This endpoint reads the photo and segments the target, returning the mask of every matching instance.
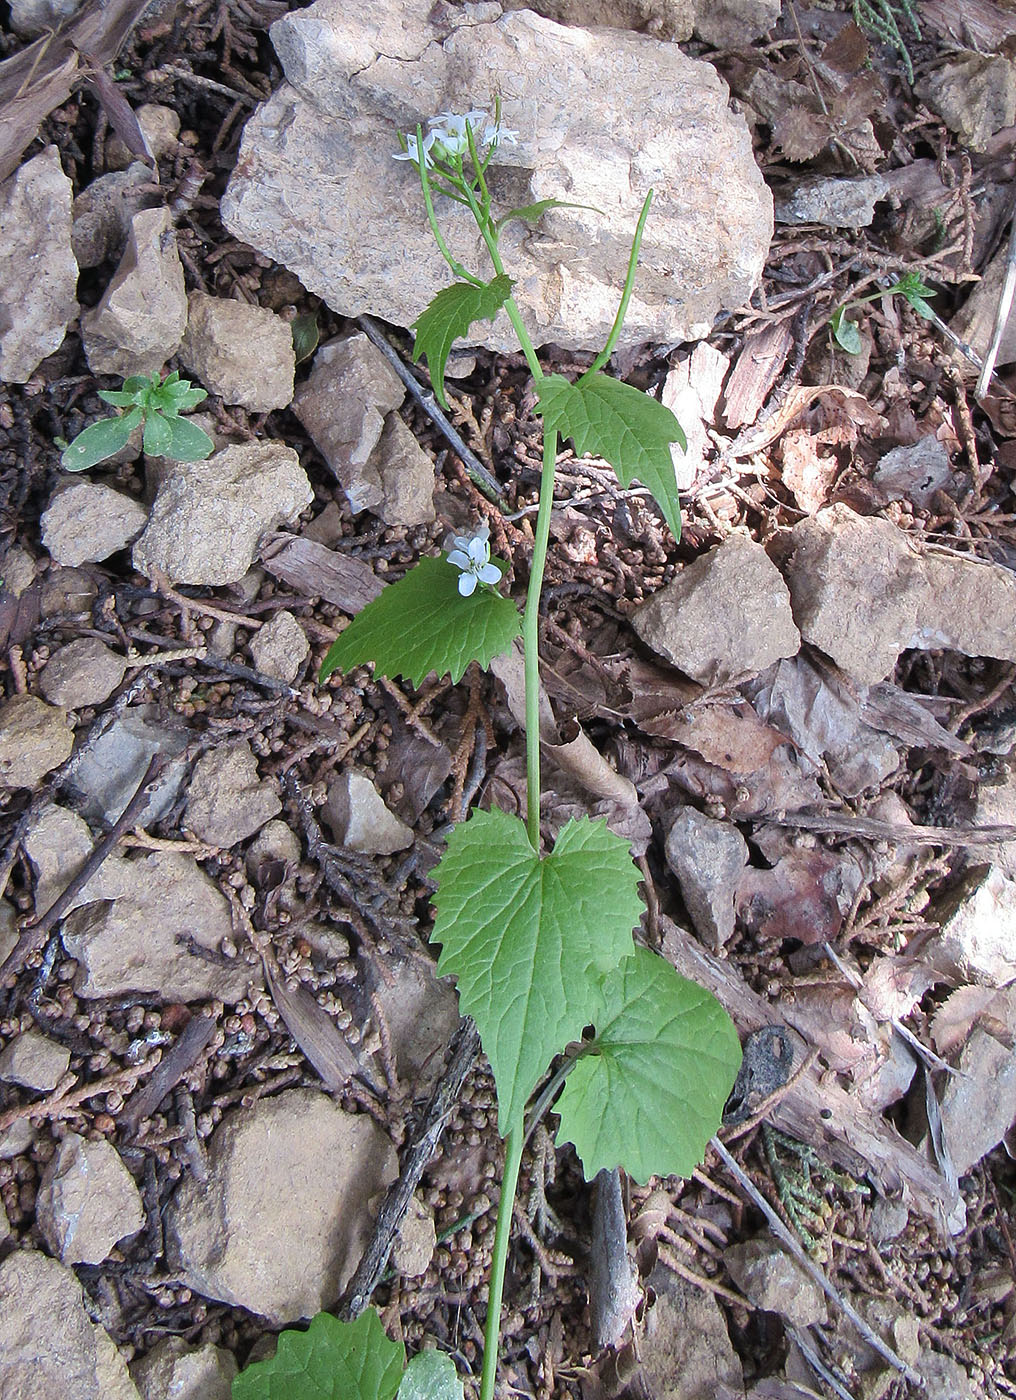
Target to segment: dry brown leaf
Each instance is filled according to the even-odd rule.
[[[824,440],[825,434],[813,434],[804,428],[788,429],[780,442],[783,482],[791,491],[800,509],[807,514],[815,514],[825,503],[840,467],[835,456],[823,455],[818,451]]]
[[[793,342],[790,319],[769,323],[752,331],[748,336],[727,382],[724,398],[724,421],[729,429],[734,430],[754,422],[776,380],[783,368]]]
[[[647,733],[670,739],[698,753],[708,762],[728,772],[740,774],[753,773],[764,768],[777,748],[789,742],[784,734],[763,723],[749,704],[744,700],[691,706],[678,713],[665,714],[641,726]]]
[[[825,148],[830,136],[828,120],[821,115],[795,107],[778,117],[772,127],[772,139],[788,160],[797,163],[802,163],[814,158]]]
[[[821,56],[822,62],[844,74],[856,73],[867,62],[870,50],[867,38],[857,24],[851,21],[840,30],[839,34],[824,47]]]
[[[934,1016],[931,1027],[932,1040],[938,1054],[945,1058],[955,1055],[967,1041],[974,1027],[979,1025],[994,1038],[1011,1047],[1016,1039],[1016,986],[1000,989],[976,985],[965,985],[952,992]]]
[[[768,871],[749,867],[743,875],[735,897],[738,916],[752,933],[773,941],[794,939],[808,945],[835,939],[841,928],[845,914],[862,880],[860,867],[851,855],[817,848],[794,850]]]

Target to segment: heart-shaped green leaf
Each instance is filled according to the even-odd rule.
[[[279,1336],[276,1356],[250,1366],[232,1381],[232,1400],[392,1400],[398,1391],[405,1364],[405,1347],[388,1339],[375,1310],[368,1308],[351,1324],[323,1312],[314,1317],[306,1331],[287,1330]]]
[[[436,919],[431,941],[442,945],[437,971],[457,978],[461,1013],[474,1017],[495,1078],[502,1136],[518,1122],[529,1096],[554,1057],[589,1024],[596,1022],[603,1005],[602,978],[633,952],[632,932],[644,908],[636,890],[640,876],[625,842],[607,829],[604,821],[572,820],[560,832],[552,853],[542,859],[531,846],[524,822],[497,809],[477,812],[450,834],[446,853],[434,871]]]
[[[410,1360],[399,1388],[397,1400],[463,1400],[464,1391],[462,1381],[458,1376],[453,1362],[447,1354],[431,1349],[420,1352]]]
[[[466,334],[476,320],[493,320],[510,295],[513,281],[503,273],[485,284],[457,282],[439,292],[412,325],[415,332],[414,361],[426,356],[436,398],[443,407],[448,407],[444,391],[444,373],[449,352],[454,341]]]
[[[389,677],[405,676],[417,687],[429,672],[446,673],[457,683],[471,660],[486,668],[494,657],[504,653],[521,631],[521,617],[513,601],[482,585],[469,597],[462,597],[458,590],[459,571],[443,556],[424,558],[398,582],[391,584],[358,614],[330,648],[319,673],[322,682],[336,669],[345,671],[373,661],[379,674]],[[491,561],[504,572],[508,565],[495,557]]]
[[[605,1008],[593,1045],[573,1066],[554,1109],[560,1115],[559,1142],[573,1142],[590,1181],[599,1170],[622,1166],[636,1181],[644,1183],[653,1175],[690,1175],[703,1158],[706,1145],[716,1131],[741,1060],[740,1044],[731,1019],[712,994],[681,976],[664,958],[641,947],[605,984]]]
[[[633,386],[597,372],[583,376],[573,384],[557,373],[537,381],[538,413],[543,416],[546,427],[573,441],[577,453],[600,455],[613,466],[623,486],[628,487],[636,477],[652,492],[676,540],[680,537],[680,505],[670,443],[677,442],[684,450],[688,443],[675,415],[657,400]]]

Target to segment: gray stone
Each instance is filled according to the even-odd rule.
[[[87,571],[77,568],[54,567],[43,577],[40,601],[40,613],[43,618],[70,617],[84,617],[89,615],[98,593],[96,584]]]
[[[152,157],[158,162],[171,158],[178,151],[181,125],[180,114],[173,108],[159,103],[143,103],[134,110],[137,122]],[[118,135],[113,134],[107,140],[105,150],[105,165],[107,170],[114,171],[128,167],[135,157]]]
[[[42,539],[45,547],[57,564],[72,566],[104,560],[133,541],[145,527],[148,516],[140,502],[107,486],[79,478],[58,492],[42,517]]]
[[[936,491],[947,486],[952,474],[949,452],[945,444],[929,434],[913,444],[908,444],[892,449],[881,458],[873,474],[873,480],[891,500],[907,500],[919,508],[930,508]]]
[[[756,1308],[778,1313],[793,1326],[803,1328],[828,1320],[824,1292],[789,1253],[767,1235],[728,1247],[724,1252],[724,1261],[735,1283]]]
[[[123,679],[127,664],[125,658],[114,652],[97,637],[85,637],[70,643],[54,653],[39,675],[39,686],[45,698],[52,703],[71,709],[100,704],[110,696]]]
[[[279,861],[288,866],[296,867],[301,859],[302,851],[299,839],[285,821],[274,819],[263,826],[249,846],[245,858],[247,869],[256,881],[258,868],[266,861]]]
[[[71,1052],[36,1029],[29,1029],[16,1036],[0,1053],[0,1079],[42,1092],[53,1090],[67,1071]]]
[[[919,596],[913,632],[903,641],[906,647],[955,650],[969,656],[984,656],[1016,662],[1016,573],[1002,565],[983,562],[973,558],[928,551],[922,562],[922,590]]]
[[[80,963],[74,985],[78,996],[96,998],[139,992],[159,995],[165,1002],[219,999],[233,1004],[247,994],[254,972],[244,961],[223,958],[219,951],[224,943],[233,943],[233,926],[228,901],[190,855],[175,851],[156,851],[134,860],[123,859],[107,871],[108,860],[99,871],[95,888],[90,881],[83,894],[94,902],[80,904],[64,921],[63,941],[68,955]]]
[[[969,982],[1001,987],[1016,979],[1016,881],[1009,879],[996,867],[981,865],[970,870],[961,882],[932,905],[925,916],[940,924],[941,932],[924,944],[924,955],[928,965],[957,982]]]
[[[383,521],[390,526],[410,527],[435,520],[435,512],[433,500],[435,485],[434,463],[397,412],[393,411],[387,416],[381,436],[371,460],[377,469],[383,498],[377,512]]]
[[[415,1092],[428,1085],[440,1074],[444,1060],[444,1052],[456,1030],[460,1020],[457,996],[450,982],[436,977],[433,963],[425,959],[413,959],[388,965],[386,978],[377,980],[376,996],[392,1043],[397,1071],[402,1079],[413,1085]]]
[[[177,250],[171,212],[165,207],[141,210],[132,216],[127,246],[119,266],[99,304],[81,319],[82,340],[88,365],[94,374],[149,375],[161,371],[169,358],[177,352],[186,325],[187,307],[183,270]]]
[[[1016,761],[1009,759],[990,775],[983,776],[979,785],[970,824],[976,827],[992,825],[1016,825]],[[972,854],[975,861],[996,865],[1007,878],[1016,880],[1016,839],[988,846],[980,846]]]
[[[742,1368],[730,1341],[724,1317],[714,1295],[681,1280],[659,1262],[647,1281],[656,1297],[654,1303],[646,1308],[643,1334],[640,1339],[639,1352],[647,1390],[658,1400],[714,1400],[725,1393],[725,1386],[738,1396],[744,1391]]]
[[[310,644],[301,626],[293,614],[286,610],[281,610],[256,632],[249,645],[254,664],[261,673],[292,685],[301,673],[310,651]]]
[[[175,464],[160,484],[147,527],[133,549],[134,568],[150,578],[157,569],[178,583],[215,586],[237,582],[250,570],[262,537],[283,523],[291,523],[313,500],[313,491],[294,450],[280,442],[269,440],[230,446],[199,462]]]
[[[0,707],[0,788],[33,787],[47,774],[69,759],[73,746],[73,733],[68,723],[66,712],[61,708],[48,705],[37,697],[26,694],[16,694]]]
[[[279,1326],[310,1316],[336,1299],[351,1276],[372,1229],[367,1203],[394,1179],[398,1165],[392,1145],[367,1114],[348,1114],[325,1094],[314,1089],[294,1089],[225,1115],[208,1145],[208,1179],[201,1183],[190,1175],[180,1184],[166,1211],[167,1255],[189,1285],[204,1296],[248,1309]]]
[[[961,1052],[956,1075],[946,1076],[940,1098],[940,1108],[945,1140],[957,1174],[962,1177],[1002,1141],[1016,1119],[1016,1050],[1004,1044],[979,1026],[975,1026]]]
[[[0,1160],[11,1160],[29,1151],[36,1139],[36,1131],[29,1118],[18,1118],[8,1128],[0,1132]]]
[[[296,396],[293,407],[329,467],[343,486],[352,511],[377,508],[384,499],[384,489],[372,455],[381,437],[385,416],[402,404],[406,390],[386,359],[362,332],[321,346],[315,356],[311,374]]]
[[[3,589],[14,597],[19,598],[35,580],[37,569],[36,561],[25,549],[17,545],[12,545],[8,549],[0,566],[0,574]]]
[[[24,164],[0,186],[0,379],[13,383],[26,383],[42,360],[62,345],[68,323],[78,314],[76,291],[78,271],[71,248],[71,183],[62,170],[57,146],[51,146]]]
[[[237,404],[251,411],[266,412],[289,406],[294,394],[295,354],[291,327],[270,309],[231,299],[214,297],[196,290],[189,294],[187,327],[180,348],[180,358],[205,388],[221,397],[226,404]]]
[[[455,93],[466,106],[483,104],[497,74],[505,126],[519,130],[518,145],[500,144],[488,169],[498,205],[524,205],[552,196],[595,207],[552,210],[535,234],[518,220],[504,227],[500,249],[533,342],[599,350],[613,322],[639,209],[651,185],[656,197],[645,234],[638,282],[621,344],[698,339],[708,334],[719,309],[744,304],[760,277],[772,232],[771,199],[754,159],[746,122],[730,109],[728,88],[709,65],[685,57],[674,45],[616,30],[576,31],[524,10],[504,14],[496,4],[433,11],[428,0],[390,0],[355,8],[339,0],[320,1],[273,24],[272,38],[288,80],[247,124],[237,166],[221,205],[224,222],[234,235],[292,269],[307,288],[345,316],[369,312],[406,327],[449,281],[448,267],[435,250],[413,169],[395,160],[397,134],[447,107]],[[468,211],[438,196],[437,210],[453,254],[472,269],[486,269],[488,256]],[[516,350],[514,333],[504,315],[472,325],[465,343]]]
[[[146,1222],[139,1190],[115,1148],[103,1138],[90,1140],[68,1131],[44,1171],[36,1202],[36,1218],[46,1244],[65,1264],[86,1263],[97,1264],[106,1259],[119,1240],[135,1235]]]
[[[425,1274],[431,1263],[436,1246],[436,1230],[433,1212],[414,1196],[411,1200],[397,1232],[391,1254],[392,1267],[404,1278],[416,1278]]]
[[[67,786],[79,797],[81,813],[90,820],[114,823],[120,816],[137,789],[155,753],[166,755],[167,763],[138,816],[138,825],[145,826],[164,818],[180,794],[187,772],[187,766],[181,757],[191,737],[185,725],[160,720],[147,706],[130,707],[98,737],[76,764]]]
[[[744,534],[734,534],[690,565],[634,612],[631,624],[644,643],[694,679],[709,685],[763,670],[777,660],[795,655],[801,640],[791,612],[790,597],[781,575],[762,548]]]
[[[734,893],[748,859],[747,844],[735,826],[703,815],[687,806],[679,812],[668,833],[665,850],[667,862],[679,881],[683,898],[696,931],[713,951],[719,951],[733,934],[735,924]]]
[[[15,33],[27,37],[41,34],[50,29],[56,29],[60,23],[74,15],[80,9],[82,0],[11,0],[10,9],[10,19],[11,27]]]
[[[610,28],[628,29],[649,34],[658,39],[682,43],[692,36],[695,14],[694,0],[609,0],[535,0],[534,4],[521,0],[509,0],[503,6],[504,10],[527,8],[558,23],[583,28]]]
[[[92,1321],[86,1308],[81,1285],[69,1268],[35,1250],[17,1250],[0,1265],[0,1393],[4,1400],[140,1400],[124,1361],[107,1332]]]
[[[232,1354],[210,1343],[195,1347],[190,1346],[179,1337],[167,1337],[159,1341],[146,1356],[131,1365],[130,1372],[143,1400],[230,1400],[233,1380],[238,1373],[238,1366]]]
[[[329,785],[327,799],[322,815],[337,842],[353,850],[368,854],[385,855],[407,848],[413,841],[413,832],[387,808],[373,783],[363,774],[350,770],[336,776]]]
[[[699,38],[719,49],[745,47],[769,32],[779,20],[781,11],[781,0],[695,0],[696,13],[695,31]]]
[[[1006,58],[968,52],[934,70],[916,86],[915,91],[962,141],[976,151],[983,150],[994,133],[1013,124],[1016,119],[1016,66]]]
[[[821,177],[795,182],[785,198],[776,200],[775,214],[777,222],[794,225],[815,223],[832,228],[860,228],[869,226],[874,220],[874,205],[888,196],[889,184],[881,175],[848,178],[831,178]]]
[[[839,503],[796,525],[791,532],[793,551],[785,570],[793,604],[793,615],[803,637],[824,652],[852,677],[869,685],[883,680],[891,673],[901,650],[914,630],[923,583],[920,561],[903,532],[886,520],[862,517]]]
[[[111,170],[91,181],[73,201],[72,246],[79,268],[92,268],[115,256],[120,257],[130,233],[132,219],[140,210],[156,207],[159,199],[158,191],[153,190],[151,169],[143,162],[135,161],[125,170]]]
[[[55,803],[47,803],[24,835],[23,848],[35,875],[34,899],[36,915],[44,914],[82,867],[94,846],[92,834],[84,820],[74,812]],[[109,859],[120,859],[114,851]]]
[[[704,342],[696,346],[690,356],[676,365],[667,373],[661,396],[661,402],[675,414],[685,433],[686,443],[684,451],[675,442],[669,447],[679,491],[688,491],[694,485],[712,447],[710,431],[715,420],[718,400],[729,365],[728,357]]]
[[[227,848],[253,835],[281,810],[281,801],[275,781],[259,779],[256,759],[247,740],[242,740],[208,750],[197,762],[190,785],[183,824],[200,840],[220,848]]]
[[[19,936],[18,915],[14,907],[8,899],[0,899],[0,962],[4,961],[16,945]]]

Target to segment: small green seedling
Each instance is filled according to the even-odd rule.
[[[61,465],[71,471],[83,470],[113,456],[125,446],[134,430],[143,424],[143,446],[145,453],[184,462],[203,460],[214,450],[214,442],[198,425],[181,416],[201,403],[207,396],[206,390],[195,387],[174,371],[163,380],[160,374],[128,377],[120,391],[99,391],[99,397],[105,402],[125,412],[99,421],[86,428],[63,450]]]
[[[894,284],[884,289],[862,297],[852,299],[838,307],[830,319],[830,327],[834,338],[838,345],[849,354],[860,354],[862,346],[857,322],[847,319],[847,313],[853,308],[880,299],[884,296],[901,295],[916,312],[925,319],[935,319],[927,299],[936,294],[934,290],[925,284],[917,272],[911,271],[906,273]]]
[[[437,400],[445,402],[444,371],[450,347],[477,320],[508,315],[533,377],[544,434],[540,495],[524,611],[499,591],[509,564],[491,555],[488,526],[451,539],[440,557],[423,559],[354,618],[325,657],[321,678],[373,662],[377,676],[405,676],[417,687],[431,671],[458,681],[472,660],[485,667],[522,636],[525,674],[526,820],[498,809],[475,811],[452,831],[437,867],[433,942],[442,948],[436,971],[456,978],[461,1012],[474,1018],[493,1074],[505,1154],[491,1271],[479,1400],[494,1396],[501,1306],[513,1207],[525,1137],[526,1107],[559,1056],[564,1060],[538,1096],[533,1120],[556,1098],[559,1143],[573,1143],[589,1180],[602,1169],[622,1167],[635,1179],[692,1173],[716,1129],[742,1056],[734,1025],[715,998],[632,937],[645,911],[628,843],[599,820],[568,820],[545,851],[540,827],[539,612],[549,538],[559,437],[610,462],[625,488],[637,477],[650,489],[676,538],[681,517],[670,444],[686,444],[672,412],[644,392],[601,373],[620,335],[652,195],[645,197],[618,311],[603,351],[575,382],[543,370],[519,312],[499,253],[499,233],[511,217],[536,218],[559,202],[545,201],[495,217],[485,175],[496,145],[517,138],[501,125],[499,103],[491,121],[484,112],[442,115],[403,139],[400,158],[415,164],[435,242],[456,276],[415,321],[415,356],[426,355]],[[384,1370],[378,1358],[393,1354],[374,1314],[362,1314],[355,1332],[320,1314],[307,1333],[284,1333],[275,1359],[253,1365],[234,1382],[234,1400],[405,1400],[459,1400],[463,1388],[449,1359],[424,1351],[401,1374],[401,1354]],[[486,281],[453,259],[436,220],[434,191],[468,208],[484,240],[495,275]],[[352,1378],[348,1356],[373,1337],[372,1359]],[[417,1388],[414,1366],[443,1367],[442,1375]]]

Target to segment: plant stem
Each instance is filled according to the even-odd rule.
[[[530,574],[523,623],[525,694],[525,720],[527,767],[527,833],[535,851],[540,852],[540,790],[539,621],[540,599],[549,539],[557,448],[557,432],[545,430],[539,501]]]
[[[484,1335],[484,1353],[479,1400],[493,1400],[499,1347],[501,1306],[509,1240],[524,1138],[522,1121],[520,1119],[505,1137],[505,1157],[490,1273],[489,1296]]]
[[[641,243],[653,196],[653,190],[650,189],[643,204],[633,241],[624,285],[617,313],[606,343],[582,378],[595,374],[609,360],[620,334],[629,302],[632,294]]]

